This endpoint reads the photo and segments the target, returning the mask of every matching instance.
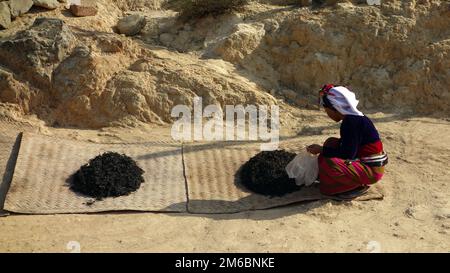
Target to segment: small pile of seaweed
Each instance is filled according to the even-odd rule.
[[[123,154],[122,155],[114,152],[107,152],[89,160],[88,164],[84,165],[72,176],[71,185],[71,189],[74,191],[100,200],[107,197],[116,197],[130,194],[132,192],[136,191],[144,181],[143,176],[144,171],[141,169],[133,159]]]
[[[285,168],[291,160],[293,160],[296,155],[295,153],[291,153],[284,150],[278,150],[274,151],[264,151],[259,153],[253,157],[243,165],[240,172],[241,183],[248,189],[259,194],[271,196],[281,196],[298,190],[301,188],[295,184],[295,179],[290,179],[286,173]]]

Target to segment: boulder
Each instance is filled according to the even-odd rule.
[[[214,50],[216,54],[220,55],[224,60],[234,63],[242,62],[245,58],[258,48],[265,35],[264,24],[259,23],[247,24],[242,23],[235,25],[232,33],[221,40],[216,46]]]
[[[70,8],[71,13],[75,16],[79,17],[94,16],[96,15],[98,11],[96,7],[94,6],[76,5],[71,5]]]
[[[51,88],[51,81],[53,68],[66,58],[71,52],[76,40],[69,28],[60,19],[38,18],[29,29],[22,31],[5,41],[0,42],[0,59],[3,65],[11,70],[22,78],[26,79],[34,86],[47,89]]]
[[[58,66],[54,71],[52,81],[54,88],[53,97],[60,101],[66,101],[81,94],[89,95],[94,92],[102,89],[105,84],[114,73],[117,73],[120,66],[117,61],[107,56],[101,56],[93,52],[88,47],[82,46],[78,46],[72,51],[71,55],[58,65]],[[76,73],[74,73],[74,69],[77,69]]]
[[[33,5],[33,0],[10,0],[9,3],[11,15],[12,18],[15,18],[19,16],[24,14],[30,10]]]
[[[0,2],[0,30],[1,28],[5,28],[5,29],[9,27],[11,23],[11,17],[10,10],[9,6],[7,2]]]
[[[55,9],[59,6],[59,2],[56,0],[33,0],[35,6],[36,6],[48,9]]]
[[[118,30],[120,34],[124,34],[128,36],[132,36],[138,34],[146,24],[146,22],[145,17],[138,14],[134,14],[123,18],[118,22],[117,27]]]

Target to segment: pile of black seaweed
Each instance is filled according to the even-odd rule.
[[[284,150],[277,150],[275,151],[264,151],[259,153],[253,157],[242,166],[240,172],[241,183],[248,189],[259,194],[271,196],[281,196],[298,190],[301,188],[295,184],[295,179],[290,179],[286,173],[285,168],[288,164],[296,155],[295,153],[291,153]]]
[[[133,159],[123,154],[119,154],[114,152],[107,152],[90,160],[88,164],[84,165],[72,176],[71,187],[72,190],[97,199],[100,200],[107,197],[116,197],[130,194],[132,192],[136,191],[144,181],[143,176],[142,176],[144,172]]]

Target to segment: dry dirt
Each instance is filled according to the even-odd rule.
[[[66,245],[73,240],[80,243],[82,252],[199,252],[203,251],[246,252],[350,251],[357,252],[450,251],[450,168],[450,111],[450,5],[449,1],[386,1],[380,8],[341,3],[338,7],[318,10],[280,5],[281,0],[254,1],[243,10],[232,14],[185,23],[176,22],[174,11],[165,10],[160,1],[97,0],[98,16],[74,19],[63,7],[52,11],[33,10],[14,21],[9,29],[0,31],[0,138],[12,138],[22,131],[30,131],[67,138],[100,142],[133,142],[170,139],[171,108],[179,103],[191,105],[195,95],[202,96],[206,104],[276,104],[280,105],[282,137],[296,137],[306,144],[321,143],[328,137],[338,135],[338,126],[327,119],[324,113],[314,110],[317,90],[325,81],[349,84],[361,100],[360,108],[375,122],[391,159],[383,183],[386,196],[382,201],[340,203],[332,201],[320,201],[267,210],[225,215],[195,215],[172,213],[111,213],[84,215],[10,216],[0,219],[0,252],[70,252]],[[113,27],[122,16],[131,13],[146,16],[147,24],[138,36],[131,37],[115,34]],[[6,167],[11,148],[0,140],[0,175],[6,182],[12,169]],[[60,20],[45,20],[32,26],[37,17],[56,18]]]
[[[450,193],[448,163],[450,159],[450,124],[449,120],[388,115],[379,113],[371,115],[379,129],[391,159],[386,176],[382,181],[386,197],[381,201],[341,203],[330,201],[320,201],[261,211],[256,211],[225,215],[203,215],[152,213],[111,213],[88,215],[64,215],[30,216],[15,215],[0,219],[0,252],[71,252],[67,245],[70,241],[80,242],[82,252],[177,252],[181,251],[254,252],[296,252],[300,251],[327,252],[341,251],[360,252],[380,251],[385,252],[448,252],[450,248],[450,203],[448,197]],[[170,139],[169,128],[157,127],[123,130],[112,128],[103,131],[43,128],[8,124],[1,125],[9,133],[31,130],[72,139],[83,139],[98,142],[145,141],[149,138]],[[328,122],[322,113],[323,122],[312,125],[297,125],[305,130],[299,138],[306,143],[322,142],[328,136],[337,134],[336,124]],[[5,161],[8,155],[2,154],[1,162]]]

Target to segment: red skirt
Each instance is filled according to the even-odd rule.
[[[376,183],[383,177],[384,167],[370,167],[359,161],[347,162],[346,160],[338,158],[328,158],[320,155],[318,159],[319,167],[319,172],[320,190],[322,194],[329,195],[333,195],[353,190],[359,187]],[[324,145],[335,145],[337,139],[333,138],[326,141]]]

